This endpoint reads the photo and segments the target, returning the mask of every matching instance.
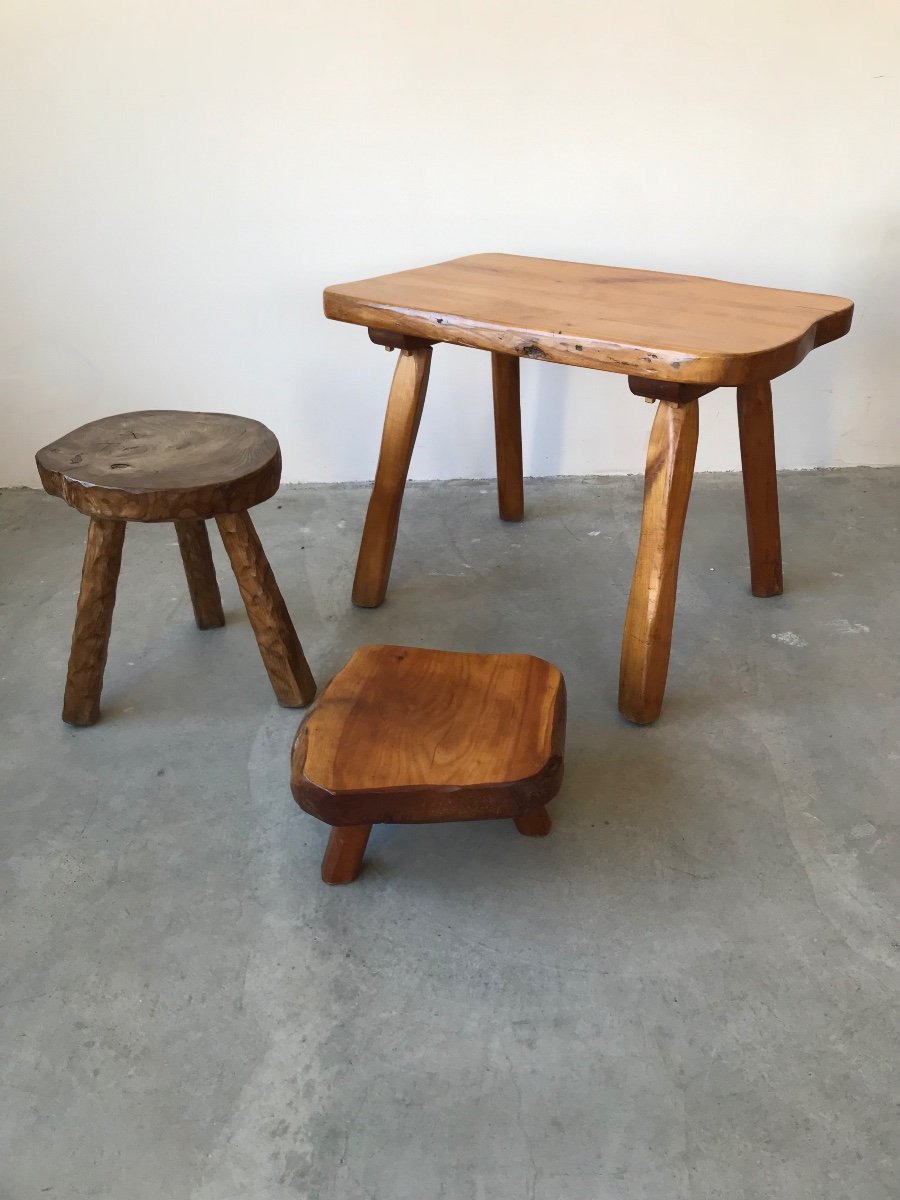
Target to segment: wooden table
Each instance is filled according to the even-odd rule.
[[[776,596],[783,588],[770,380],[792,369],[815,347],[841,337],[849,330],[854,304],[845,298],[735,284],[711,279],[498,254],[484,254],[325,289],[325,316],[367,327],[374,343],[401,351],[389,397],[379,459],[352,590],[355,605],[378,607],[387,590],[403,493],[426,390],[433,344],[440,341],[491,351],[500,517],[516,521],[524,517],[518,359],[529,358],[626,374],[631,392],[659,405],[649,441],[641,534],[625,624],[620,667],[619,710],[630,720],[645,725],[660,714],[668,669],[680,549],[698,442],[698,398],[722,385],[736,387],[753,595]]]

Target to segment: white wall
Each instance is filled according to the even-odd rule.
[[[3,0],[0,4],[0,290],[0,484],[35,484],[33,450],[70,427],[103,414],[147,406],[232,410],[264,419],[283,440],[286,480],[371,479],[393,357],[369,343],[364,329],[324,321],[319,296],[324,285],[487,249],[671,270],[848,295],[858,300],[856,324],[848,339],[818,351],[777,387],[778,455],[783,466],[900,462],[900,175],[896,124],[900,107],[900,6],[896,0],[629,0],[454,0]],[[652,410],[628,394],[624,378],[527,362],[523,390],[527,470],[534,474],[640,471]],[[439,346],[412,474],[420,478],[492,474],[488,356]],[[702,400],[699,469],[735,468],[738,461],[732,392]]]

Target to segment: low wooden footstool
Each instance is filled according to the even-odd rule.
[[[259,648],[279,704],[290,707],[304,707],[314,698],[316,686],[285,604],[247,510],[271,497],[280,485],[281,453],[275,434],[257,421],[233,415],[159,410],[110,416],[83,426],[37,452],[36,461],[44,489],[91,517],[69,662],[62,717],[67,723],[84,727],[97,721],[126,522],[174,522],[197,625],[205,630],[225,624],[205,520],[215,518],[236,577]]]
[[[322,879],[329,884],[350,883],[357,877],[373,823],[418,823],[511,818],[522,835],[545,836],[552,826],[545,806],[557,793],[562,783],[566,706],[565,681],[557,668],[544,660],[521,654],[475,654],[379,645],[361,647],[325,689],[298,731],[292,751],[292,791],[299,807],[333,827],[322,865]]]

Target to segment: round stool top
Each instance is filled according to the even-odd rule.
[[[37,452],[36,461],[44,489],[89,516],[146,521],[206,518],[245,510],[271,497],[279,487],[281,468],[280,448],[274,434],[264,425],[252,419],[228,414],[149,410],[106,417],[80,427]]]

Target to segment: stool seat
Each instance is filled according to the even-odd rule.
[[[292,790],[299,807],[336,828],[322,870],[326,882],[350,882],[358,870],[372,823],[413,823],[512,818],[524,834],[543,835],[551,828],[544,807],[562,783],[566,701],[564,678],[553,664],[523,654],[473,654],[377,644],[359,649],[326,688],[298,732],[292,755]],[[359,850],[358,859],[342,850],[353,842]]]
[[[115,519],[154,522],[206,518],[245,511],[271,497],[280,485],[281,460],[278,441],[268,428],[255,420],[230,414],[188,412],[176,410],[148,410],[110,416],[83,425],[37,452],[36,461],[44,489],[87,515]]]

